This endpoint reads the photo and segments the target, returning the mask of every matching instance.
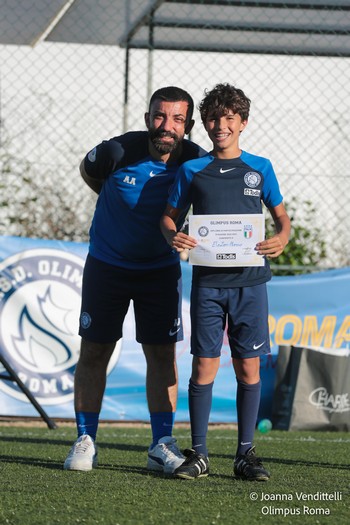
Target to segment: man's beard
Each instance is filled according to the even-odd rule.
[[[157,129],[149,130],[149,136],[152,143],[157,151],[162,154],[170,153],[175,150],[178,146],[179,142],[179,138],[176,134],[169,132],[160,131]],[[170,137],[173,139],[173,143],[165,143],[161,141],[161,137]]]

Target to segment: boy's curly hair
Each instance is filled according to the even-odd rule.
[[[244,94],[243,91],[227,83],[219,83],[211,91],[205,90],[205,96],[200,103],[198,107],[201,117],[203,123],[205,123],[208,115],[214,112],[215,115],[223,115],[227,113],[227,111],[232,110],[234,114],[239,114],[242,120],[248,120],[251,100]]]

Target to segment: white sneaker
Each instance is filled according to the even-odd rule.
[[[97,457],[97,448],[95,444],[93,439],[88,435],[81,435],[77,440],[72,447],[67,457],[63,466],[64,470],[90,471],[92,468],[97,467],[98,462]]]
[[[164,436],[158,442],[158,444],[148,450],[148,459],[147,466],[148,470],[161,471],[167,474],[171,474],[184,462],[185,458],[176,445],[176,439],[170,436]]]

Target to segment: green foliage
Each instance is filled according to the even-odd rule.
[[[0,151],[0,235],[9,235],[33,238],[44,238],[68,241],[87,241],[90,221],[96,197],[80,179],[78,168],[71,174],[64,169],[54,166],[42,167],[40,172],[38,166],[11,153],[9,141]],[[81,185],[81,193],[77,192],[72,180]]]
[[[270,260],[274,275],[293,275],[307,273],[315,269],[320,267],[320,263],[325,260],[327,256],[326,247],[326,242],[321,230],[317,225],[316,215],[317,211],[312,202],[308,200],[302,201],[294,199],[292,203],[285,203],[286,210],[291,220],[292,229],[289,243],[282,254],[278,258]],[[270,214],[266,213],[266,237],[270,237],[275,234],[274,224]]]

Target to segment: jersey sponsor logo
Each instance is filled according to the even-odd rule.
[[[87,157],[90,162],[95,162],[96,160],[96,147],[94,148],[88,153]]]
[[[255,172],[247,172],[244,177],[244,180],[245,184],[251,188],[255,188],[259,185],[261,181],[261,177],[259,173]]]
[[[244,190],[244,195],[256,197],[260,197],[261,190],[257,190],[246,188]]]
[[[131,177],[128,175],[123,179],[123,183],[124,182],[131,185],[136,185],[136,179],[135,177]]]
[[[84,259],[62,250],[48,249],[34,249],[15,254],[0,263],[0,351],[38,402],[53,406],[73,400],[74,373],[80,350],[80,338],[77,331],[80,310],[82,278]],[[13,381],[0,381],[0,389],[13,398],[29,403],[28,399]],[[112,358],[114,367],[119,356],[120,350]]]
[[[216,259],[219,260],[235,260],[236,258],[236,254],[234,253],[220,253],[216,254]]]
[[[236,169],[235,166],[234,168],[226,169],[220,168],[220,173],[225,174],[223,173],[229,172]]]

